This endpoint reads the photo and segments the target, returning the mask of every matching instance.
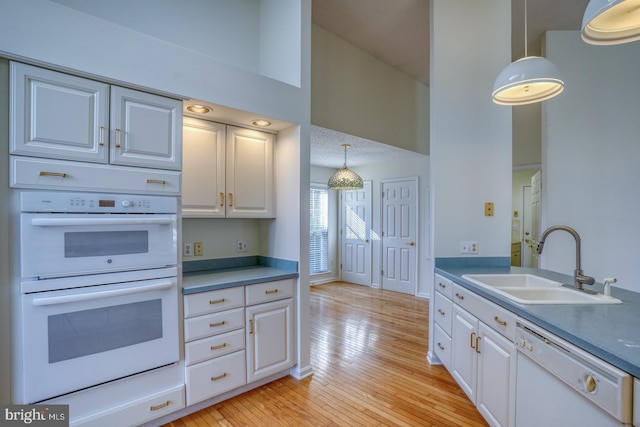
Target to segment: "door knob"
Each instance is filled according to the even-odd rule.
[[[525,236],[526,234],[527,236],[531,234],[529,232],[525,232]]]
[[[411,246],[415,246],[415,242],[412,241],[408,243],[407,244]]]

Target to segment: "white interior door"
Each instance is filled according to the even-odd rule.
[[[416,295],[417,275],[417,197],[418,186],[417,179],[387,181],[382,183],[382,289]]]
[[[532,239],[536,238],[532,234],[532,225],[531,227],[532,215],[531,186],[523,186],[523,195],[522,216],[523,232],[520,239],[521,241],[521,248],[522,254],[521,258],[522,262],[522,267],[531,267],[532,250],[534,249]]]
[[[535,251],[541,231],[540,228],[541,204],[541,171],[537,171],[531,178],[531,241],[533,247],[530,253],[530,261],[529,266],[533,268],[538,268],[538,258]]]
[[[343,281],[369,286],[371,285],[371,244],[370,240],[371,220],[371,181],[365,181],[362,189],[341,191],[341,275]]]

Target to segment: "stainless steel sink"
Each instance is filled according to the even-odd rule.
[[[530,274],[478,274],[476,275],[462,275],[463,278],[485,288],[493,291],[519,304],[621,304],[622,300],[600,294],[594,294],[564,287],[562,283]]]

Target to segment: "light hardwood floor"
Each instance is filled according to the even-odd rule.
[[[255,426],[486,426],[487,424],[443,366],[430,366],[426,359],[428,335],[428,300],[393,292],[373,289],[363,286],[338,282],[311,287],[311,355],[314,375],[301,381],[288,376],[170,423],[165,427]]]

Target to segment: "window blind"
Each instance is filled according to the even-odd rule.
[[[310,274],[317,274],[329,271],[328,264],[328,190],[325,188],[312,187],[310,193]]]

